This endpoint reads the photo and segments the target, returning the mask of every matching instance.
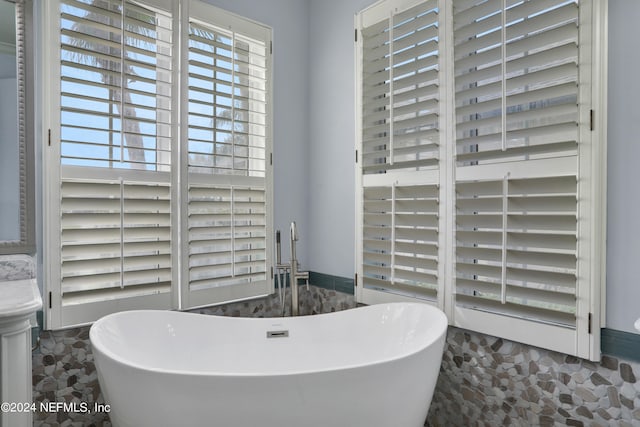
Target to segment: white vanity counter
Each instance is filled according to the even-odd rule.
[[[42,307],[42,301],[36,279],[24,279],[20,280],[0,281],[0,324],[25,316],[29,317]]]

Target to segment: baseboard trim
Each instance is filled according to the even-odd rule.
[[[354,295],[354,278],[347,278],[311,271],[310,274],[310,284],[318,287]]]
[[[601,350],[603,354],[605,354],[630,360],[640,362],[640,334],[633,333],[606,328],[602,328],[601,331]]]

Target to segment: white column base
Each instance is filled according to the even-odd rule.
[[[31,427],[33,423],[32,404],[32,367],[31,344],[31,318],[42,305],[42,299],[35,279],[13,280],[0,282],[0,403],[2,407],[0,411],[0,427]]]
[[[31,327],[28,315],[23,318],[0,321],[0,402],[15,405],[6,411],[4,407],[0,414],[0,427],[29,427],[33,425],[31,408],[32,398]]]

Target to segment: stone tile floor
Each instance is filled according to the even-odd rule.
[[[431,427],[448,426],[599,426],[640,427],[640,364],[604,355],[600,364],[570,356],[453,328],[449,328],[439,379],[427,422]]]

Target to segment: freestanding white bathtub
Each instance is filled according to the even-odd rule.
[[[318,426],[327,427],[414,427],[423,426],[434,390],[441,362],[447,325],[446,316],[436,308],[421,303],[398,303],[363,307],[329,314],[282,318],[235,318],[166,311],[131,311],[109,315],[95,322],[89,331],[101,387],[106,401],[111,407],[110,417],[115,427],[135,426],[304,427]]]

